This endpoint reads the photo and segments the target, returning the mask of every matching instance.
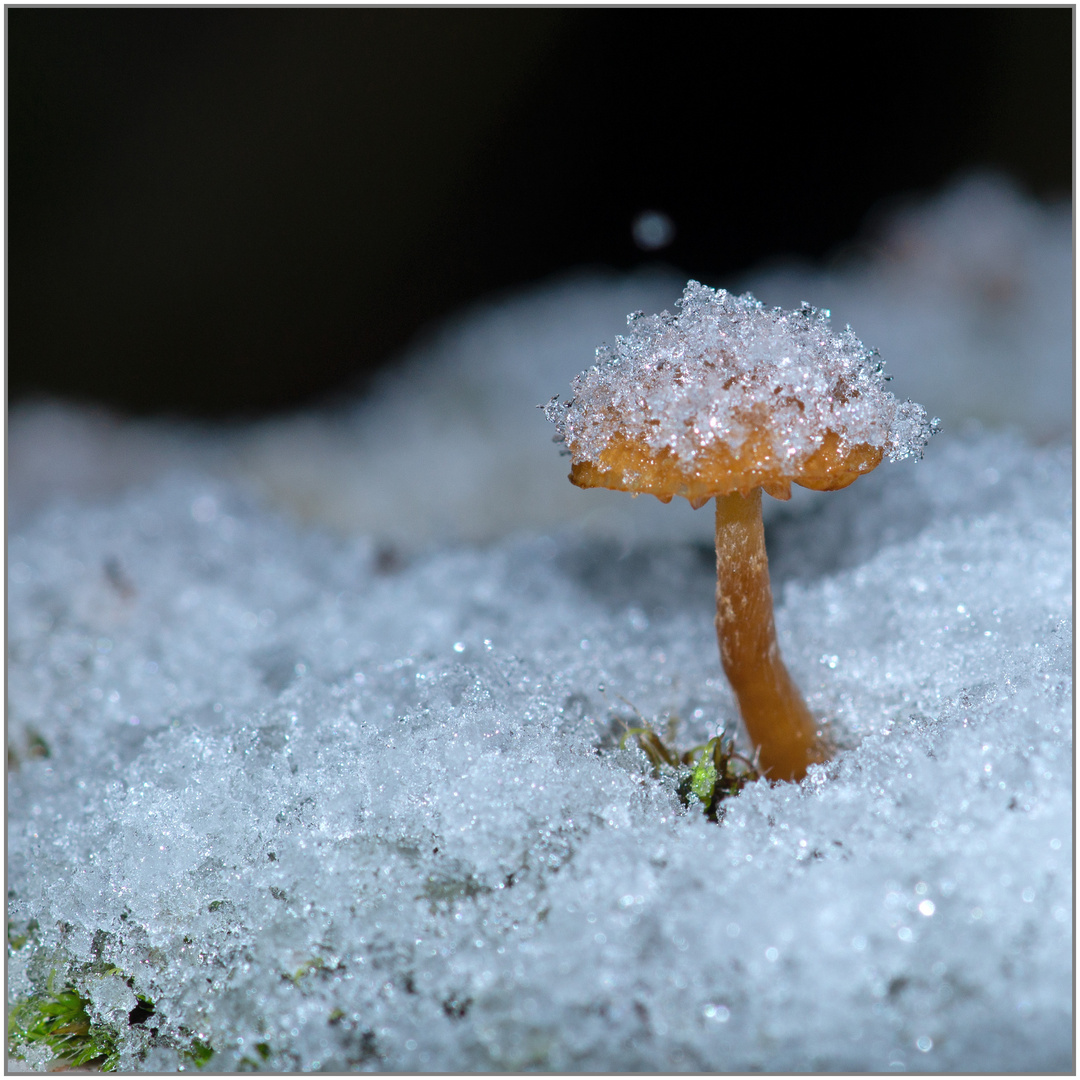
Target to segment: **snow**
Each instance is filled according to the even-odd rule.
[[[661,277],[566,281],[466,316],[417,350],[408,378],[391,376],[374,398],[325,420],[311,414],[230,433],[145,423],[135,429],[57,405],[12,417],[13,492],[38,487],[16,508],[9,542],[8,920],[32,940],[8,951],[9,1000],[35,990],[54,967],[84,987],[93,1016],[119,1027],[122,1069],[188,1068],[194,1040],[214,1047],[211,1067],[398,1071],[1069,1071],[1072,1067],[1072,451],[1023,401],[1061,399],[1060,311],[1031,332],[1027,380],[1045,384],[1018,403],[1017,427],[978,419],[980,396],[934,398],[874,334],[898,387],[917,395],[946,421],[921,462],[888,463],[839,492],[775,501],[767,526],[777,625],[789,669],[842,751],[799,785],[754,783],[728,803],[720,826],[681,803],[632,743],[619,749],[625,727],[677,718],[682,749],[737,726],[713,631],[711,515],[607,492],[580,492],[567,479],[536,405],[636,308],[661,310],[682,286]],[[100,485],[77,498],[64,480],[64,460],[29,451],[45,445],[49,424],[99,449]],[[1043,227],[1052,213],[997,190],[1028,250],[1049,259],[1062,238]],[[965,204],[954,190],[919,219],[940,252],[959,243],[943,224]],[[969,310],[961,287],[945,340],[960,351]],[[304,469],[323,469],[301,522],[294,512]],[[137,994],[154,1002],[153,1018],[135,1026],[122,1018]],[[160,455],[121,466],[129,436]],[[884,271],[861,287],[865,298],[886,287]],[[508,475],[481,496],[473,482]]]
[[[551,399],[544,411],[571,450],[573,461],[598,463],[615,433],[646,447],[653,456],[667,450],[687,469],[718,443],[735,455],[769,417],[764,447],[792,478],[831,431],[845,443],[886,451],[891,461],[921,455],[933,429],[920,406],[899,402],[886,388],[883,366],[847,326],[838,334],[831,331],[830,314],[807,305],[791,312],[766,308],[749,293],[740,297],[690,281],[684,289],[676,315],[634,313],[627,319],[631,332],[596,350],[597,363],[573,378],[571,400]]]

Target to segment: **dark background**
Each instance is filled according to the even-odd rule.
[[[712,284],[773,255],[824,256],[855,236],[869,209],[893,194],[932,191],[964,168],[1001,167],[1036,195],[1072,193],[1072,10],[1024,9],[691,9],[677,10],[439,9],[8,9],[8,401],[46,393],[142,413],[249,417],[357,389],[425,326],[473,299],[582,265],[627,269],[660,259]],[[669,214],[677,229],[672,245],[653,253],[634,245],[630,222],[646,208]]]

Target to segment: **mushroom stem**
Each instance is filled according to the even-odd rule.
[[[717,606],[716,627],[723,667],[734,692],[751,741],[757,750],[760,769],[770,780],[801,780],[810,764],[827,760],[828,754],[814,718],[783,664],[776,638],[772,598],[761,513],[761,488],[755,488],[748,496],[735,493],[716,497]]]

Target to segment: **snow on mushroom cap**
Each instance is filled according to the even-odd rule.
[[[597,465],[614,437],[674,458],[684,470],[719,451],[737,458],[748,438],[755,444],[754,455],[782,464],[782,475],[797,480],[801,466],[830,438],[843,449],[863,446],[895,460],[920,453],[936,427],[919,404],[898,401],[886,388],[882,364],[876,353],[866,348],[849,326],[837,334],[830,329],[829,312],[806,305],[792,312],[766,308],[749,294],[739,297],[689,281],[677,306],[679,312],[628,316],[631,333],[597,349],[597,363],[573,379],[574,398],[562,403],[554,398],[544,410],[570,448],[574,464]]]

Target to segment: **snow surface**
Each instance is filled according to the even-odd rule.
[[[965,425],[982,398],[935,400],[903,360],[853,312],[842,313],[883,350],[898,391],[920,398],[946,422],[922,462],[887,463],[846,490],[774,503],[767,528],[779,633],[788,667],[843,749],[799,785],[755,783],[730,802],[719,827],[679,803],[671,779],[654,779],[640,750],[618,746],[625,727],[675,718],[682,749],[737,726],[714,635],[711,514],[571,487],[537,404],[565,383],[629,309],[669,307],[682,283],[652,279],[565,282],[463,318],[372,398],[321,427],[314,413],[238,433],[118,423],[58,405],[12,417],[11,456],[15,528],[9,539],[8,916],[16,932],[36,921],[29,943],[8,953],[9,1001],[26,996],[56,967],[84,987],[96,1018],[121,1026],[122,1068],[175,1070],[196,1038],[216,1049],[210,1068],[448,1071],[1072,1071],[1072,450],[1024,401],[1065,399],[1060,352],[1070,312],[1052,308],[1023,356],[1032,393],[1015,397],[1017,431]],[[1061,243],[1053,212],[989,185],[1027,252],[1023,296]],[[997,221],[969,213],[960,188],[924,211],[924,265],[956,255],[956,219],[994,233]],[[92,448],[95,462],[94,489],[72,499],[63,459]],[[950,347],[966,340],[967,293],[957,284]],[[567,492],[541,529],[545,468]],[[135,992],[156,1004],[150,1023],[124,1026]],[[904,313],[914,324],[949,305],[934,294]],[[308,491],[307,518],[338,530],[304,527],[287,512]],[[880,264],[860,288],[865,297],[888,292]],[[67,433],[64,453],[47,453],[49,428]],[[472,484],[504,470],[505,482],[480,495]],[[86,974],[105,961],[133,980]],[[398,466],[389,488],[369,479]],[[341,516],[327,511],[340,480]]]

